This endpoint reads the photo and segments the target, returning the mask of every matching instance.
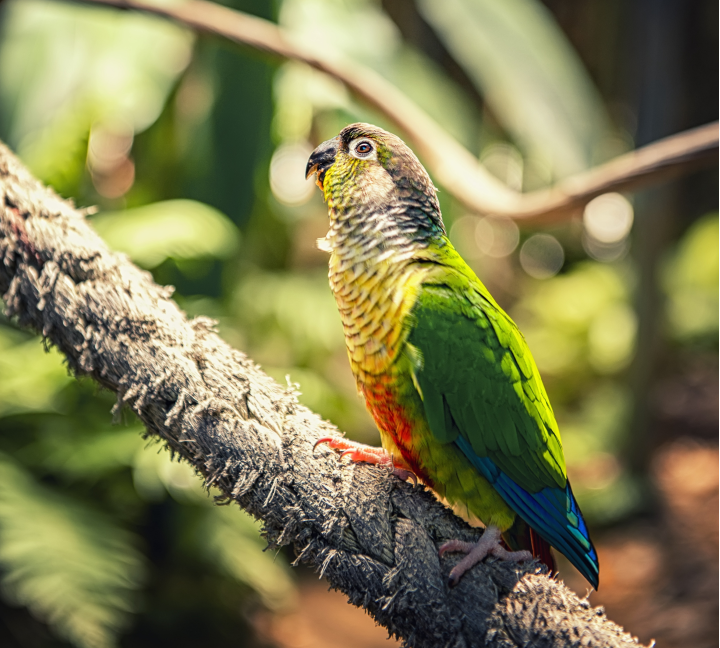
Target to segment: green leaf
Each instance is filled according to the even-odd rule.
[[[630,300],[631,288],[630,284],[631,272],[625,267],[589,261],[577,264],[569,271],[541,284],[535,283],[515,307],[513,315],[525,337],[541,372],[557,377],[583,374],[591,370],[604,374],[614,373],[624,368],[634,355],[636,323]]]
[[[190,200],[170,200],[118,212],[107,212],[93,218],[91,223],[111,248],[127,253],[137,263],[147,268],[154,268],[168,258],[183,260],[209,258],[226,258],[236,250],[239,242],[239,231],[225,215],[208,205]]]
[[[144,451],[147,441],[142,438],[143,428],[138,425],[128,428],[117,428],[99,427],[86,435],[79,435],[71,438],[57,433],[44,435],[39,445],[42,452],[42,466],[53,473],[75,480],[97,480],[125,467],[132,466],[138,453]]]
[[[59,353],[53,349],[47,354],[38,339],[30,339],[6,327],[0,327],[0,417],[23,412],[46,412],[56,410],[55,404],[57,393],[69,383],[71,379]]]
[[[88,135],[93,124],[115,124],[140,133],[157,119],[176,80],[190,60],[194,36],[191,32],[160,18],[129,12],[115,12],[97,8],[35,0],[8,3],[4,8],[0,44],[0,130],[35,174],[62,192],[78,195],[86,159]]]
[[[201,479],[193,467],[186,462],[173,459],[168,449],[162,445],[154,447],[139,448],[133,459],[133,480],[137,493],[147,501],[161,501],[168,492],[176,501],[182,504],[208,505],[210,501]]]
[[[497,117],[524,151],[549,166],[554,175],[563,176],[582,170],[591,164],[609,130],[609,124],[600,98],[579,58],[547,9],[537,0],[443,0],[419,0],[418,8],[481,91]]]
[[[31,476],[5,455],[0,454],[0,565],[2,569],[0,580],[4,596],[17,603],[27,606],[33,614],[47,622],[57,633],[81,648],[106,648],[114,645],[117,632],[126,624],[134,603],[134,592],[140,585],[143,574],[142,557],[134,547],[135,541],[132,535],[115,525],[102,514],[35,482]]]
[[[247,328],[254,325],[258,328],[261,337],[267,337],[272,328],[279,329],[284,337],[291,341],[298,354],[309,356],[319,353],[324,354],[343,348],[344,340],[341,326],[337,316],[337,308],[331,293],[328,289],[326,273],[266,273],[256,272],[249,275],[238,286],[233,299],[233,309],[238,318],[247,322]]]
[[[477,145],[479,119],[473,104],[464,92],[431,58],[411,47],[404,41],[397,27],[376,2],[365,0],[347,3],[324,0],[284,0],[278,21],[298,40],[312,49],[320,41],[325,51],[366,65],[385,77],[417,103],[452,135],[471,148]],[[392,129],[392,125],[384,122],[384,117],[353,101],[342,85],[307,67],[289,62],[276,81],[277,105],[277,128],[281,136],[292,140],[310,136],[313,113],[340,108],[348,112],[353,120],[372,121]],[[365,38],[346,38],[348,24],[357,33],[366,34]]]
[[[719,258],[718,248],[719,232],[717,213],[711,213],[694,223],[679,243],[676,250],[663,269],[663,283],[668,296],[668,316],[673,334],[682,341],[688,341],[702,337],[707,337],[717,339],[719,302],[718,297],[718,280]]]

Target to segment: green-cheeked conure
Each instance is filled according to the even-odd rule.
[[[383,449],[360,445],[336,437],[319,440],[356,461],[392,463],[398,476],[414,474],[466,519],[478,519],[487,527],[477,545],[453,540],[440,547],[440,554],[455,550],[468,554],[450,573],[450,584],[456,583],[465,571],[490,554],[503,559],[526,560],[535,556],[555,570],[550,545],[562,552],[594,587],[598,586],[599,561],[567,477],[559,430],[540,375],[522,334],[448,240],[433,182],[415,155],[398,137],[370,124],[357,123],[344,128],[338,136],[319,145],[307,163],[307,176],[315,174],[329,209],[330,227],[320,246],[330,253],[329,278],[343,324],[348,355],[357,386],[380,431]]]

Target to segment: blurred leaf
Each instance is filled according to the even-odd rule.
[[[472,149],[477,145],[479,118],[470,100],[436,63],[404,42],[396,26],[375,1],[362,0],[350,3],[327,0],[284,0],[278,21],[301,42],[311,47],[322,41],[324,50],[363,63],[385,77],[416,102],[454,136]],[[276,81],[277,108],[275,128],[281,136],[300,139],[309,137],[313,111],[342,108],[350,113],[355,120],[384,123],[384,117],[351,100],[345,88],[337,82],[303,66],[289,63]],[[364,34],[364,38],[347,38],[347,25],[357,34]]]
[[[574,409],[564,408],[557,412],[569,472],[575,494],[586,517],[594,523],[606,523],[623,516],[639,502],[641,493],[637,486],[622,468],[615,456],[627,431],[626,424],[632,404],[630,393],[624,385],[617,381],[605,379],[594,383],[584,389]]]
[[[588,330],[588,360],[595,371],[602,374],[613,373],[626,368],[633,354],[637,329],[637,317],[630,303],[619,302],[610,305],[593,319]]]
[[[604,137],[608,134],[609,126],[602,102],[579,58],[554,20],[548,9],[536,0],[445,0],[441,2],[418,0],[418,7],[425,18],[436,30],[448,49],[476,83],[496,116],[526,153],[548,164],[556,176],[564,176],[589,167]]]
[[[264,371],[282,385],[286,384],[288,377],[292,384],[296,386],[298,391],[298,401],[324,418],[329,420],[347,431],[347,425],[352,414],[349,410],[348,404],[340,392],[337,385],[331,384],[326,377],[311,369],[295,367],[282,368],[265,366]]]
[[[615,372],[627,366],[633,354],[636,329],[636,319],[630,303],[630,276],[627,268],[594,262],[577,264],[567,273],[543,282],[536,282],[512,311],[527,340],[541,372],[559,376],[567,374],[576,375],[590,370],[601,374]]]
[[[106,212],[93,218],[91,223],[112,249],[127,253],[136,263],[148,268],[154,268],[167,259],[188,260],[212,257],[217,258],[226,258],[236,251],[239,241],[239,231],[227,217],[217,210],[205,204],[189,200],[169,200],[118,212]]]
[[[381,66],[377,71],[385,74],[398,88],[419,105],[451,135],[472,150],[476,148],[479,140],[479,127],[480,119],[474,106],[466,95],[435,62],[411,47],[403,45],[394,56],[391,66]]]
[[[42,462],[43,466],[56,474],[63,475],[72,479],[94,479],[101,478],[118,469],[131,466],[138,452],[143,450],[147,443],[142,437],[143,428],[136,426],[129,428],[95,429],[92,434],[71,440],[59,435],[56,441],[51,435],[47,435],[42,442],[45,453]]]
[[[143,573],[142,557],[133,546],[134,538],[103,515],[37,483],[6,455],[0,455],[0,563],[3,567],[1,581],[5,596],[28,607],[33,613],[47,622],[61,635],[82,648],[105,648],[115,644],[116,633],[124,626],[133,607],[134,591],[139,588]]]
[[[627,389],[615,381],[605,379],[594,384],[593,388],[583,393],[574,409],[565,409],[559,413],[560,425],[564,447],[569,463],[575,464],[591,461],[594,455],[616,450],[615,446],[622,434],[622,427],[619,423],[625,419],[630,411],[631,397]]]
[[[143,130],[156,120],[175,80],[189,62],[194,37],[191,32],[165,20],[141,14],[37,0],[7,1],[0,44],[0,113],[4,120],[2,134],[34,172],[46,181],[64,175],[69,156],[86,140],[92,122],[123,123],[136,132]]]
[[[610,524],[627,516],[629,512],[636,510],[641,503],[643,496],[641,486],[626,473],[622,473],[606,487],[595,489],[586,489],[580,488],[576,489],[576,496],[586,518],[594,524]],[[575,488],[576,481],[572,481]]]
[[[285,339],[290,341],[297,355],[306,360],[318,352],[324,354],[344,346],[344,339],[336,305],[328,286],[326,273],[300,274],[256,272],[247,276],[236,291],[234,309],[243,320],[254,325],[260,337],[267,338],[271,327],[280,332]]]
[[[663,282],[668,295],[668,316],[673,332],[679,339],[684,340],[706,336],[717,339],[719,302],[718,297],[718,281],[719,261],[718,244],[719,234],[717,214],[709,214],[696,222],[687,232],[679,243],[674,253],[665,266],[663,272]]]
[[[57,394],[72,380],[63,364],[60,354],[56,351],[45,352],[39,340],[27,338],[6,327],[0,327],[0,416],[30,411],[54,411]]]
[[[290,61],[281,66],[275,76],[274,81],[275,109],[272,129],[280,140],[293,142],[306,140],[310,138],[313,121],[314,111],[333,109],[348,109],[352,103],[349,94],[340,82],[298,62]]]
[[[133,468],[133,481],[138,494],[146,500],[152,502],[162,500],[168,492],[180,504],[197,504],[206,505],[210,503],[209,495],[204,488],[203,482],[191,465],[184,461],[173,460],[169,451],[165,446],[158,445],[145,448],[139,448],[135,454]]]
[[[297,594],[293,580],[282,556],[276,556],[274,552],[262,551],[266,544],[260,535],[260,526],[251,516],[234,506],[210,508],[203,529],[206,555],[226,573],[257,591],[265,605],[272,610],[287,609],[296,603]]]

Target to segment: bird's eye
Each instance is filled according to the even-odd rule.
[[[355,148],[355,154],[361,157],[364,157],[368,155],[373,151],[373,147],[370,143],[366,141],[361,141]]]

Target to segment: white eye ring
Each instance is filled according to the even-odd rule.
[[[353,156],[359,159],[365,160],[372,159],[377,160],[377,151],[373,140],[365,137],[357,138],[350,142],[349,149]]]

